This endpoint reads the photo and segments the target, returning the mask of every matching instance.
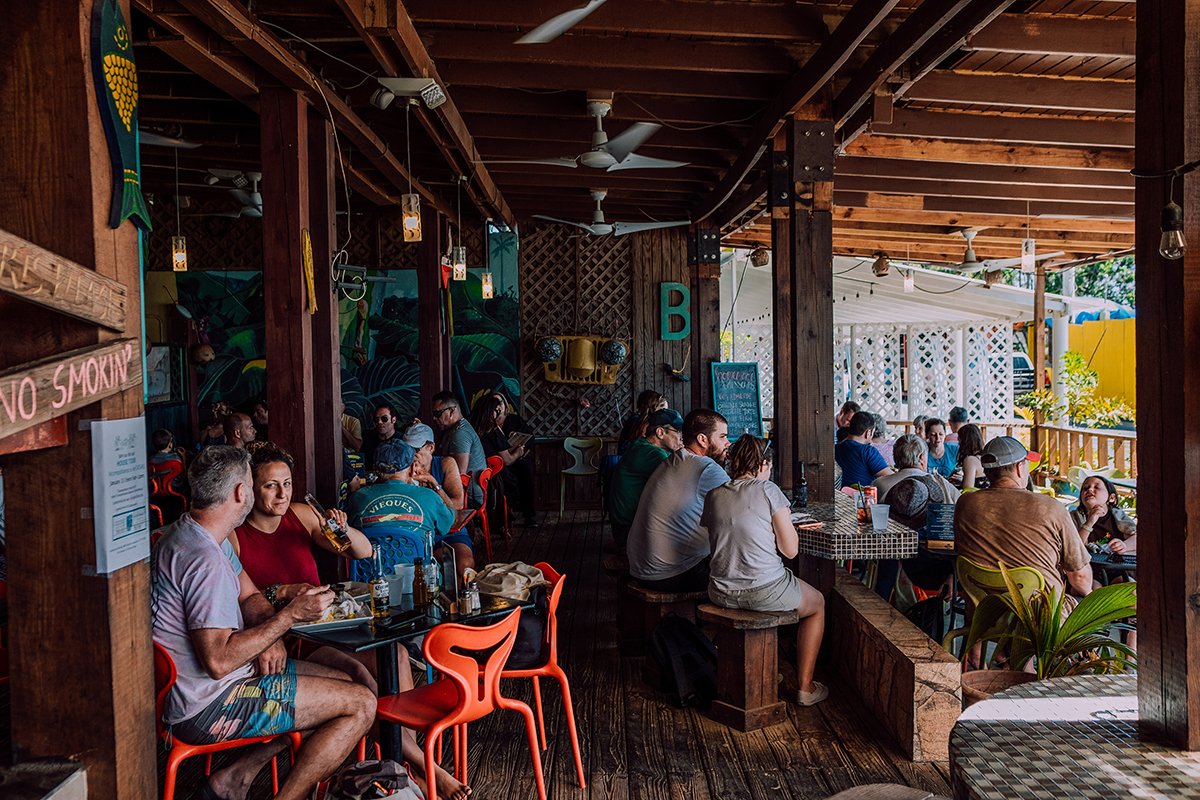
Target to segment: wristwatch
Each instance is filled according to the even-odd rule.
[[[277,583],[265,588],[262,593],[271,605],[274,608],[278,609],[283,603],[281,599],[277,597],[278,590],[281,588],[281,584]]]

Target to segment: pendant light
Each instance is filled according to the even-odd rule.
[[[457,218],[458,244],[451,249],[452,278],[456,281],[465,281],[467,277],[467,260],[466,249],[462,242],[461,193],[461,186],[466,176],[458,176],[456,184]]]
[[[1036,241],[1029,236],[1030,220],[1030,205],[1027,199],[1027,214],[1025,230],[1026,238],[1022,240],[1020,263],[1020,271],[1023,273],[1034,273],[1036,269]]]
[[[491,271],[484,271],[481,276],[481,290],[483,299],[492,299],[494,296],[494,292],[493,277]]]
[[[1176,175],[1172,174],[1169,186],[1169,203],[1162,209],[1161,220],[1161,234],[1159,252],[1167,260],[1180,260],[1186,253],[1186,241],[1183,234],[1184,223],[1182,208],[1174,202],[1173,192]]]
[[[176,235],[171,237],[172,261],[172,269],[176,272],[185,272],[188,270],[186,240],[181,231],[181,219],[180,210],[181,202],[179,191],[178,148],[174,148],[175,193],[176,223]]]
[[[406,106],[406,170],[408,174],[408,193],[401,196],[402,226],[404,242],[418,242],[422,240],[420,196],[412,191],[411,130],[410,126],[411,108],[416,99],[411,98]]]

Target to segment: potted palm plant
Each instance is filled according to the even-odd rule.
[[[985,597],[976,609],[964,649],[964,658],[978,644],[993,642],[1017,670],[971,670],[963,673],[962,684],[967,706],[996,692],[1027,681],[1083,674],[1111,674],[1124,672],[1135,665],[1136,655],[1132,648],[1108,635],[1109,627],[1132,629],[1125,621],[1136,615],[1136,583],[1119,583],[1099,588],[1083,598],[1068,614],[1064,614],[1065,595],[1059,588],[1051,592],[1043,588],[1027,596],[1023,595],[1002,561],[998,566],[1004,577],[1007,592]]]

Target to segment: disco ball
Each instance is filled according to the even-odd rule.
[[[539,340],[535,346],[535,351],[540,359],[544,362],[554,362],[559,360],[563,355],[563,346],[559,339],[551,337],[546,337]]]
[[[623,363],[628,359],[629,353],[627,345],[623,342],[619,340],[609,340],[602,345],[599,353],[601,361],[607,364],[615,366]]]

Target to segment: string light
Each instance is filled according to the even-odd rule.
[[[406,171],[408,175],[408,192],[401,197],[402,223],[403,237],[405,242],[420,242],[422,238],[420,196],[412,191],[411,131],[410,124],[411,108],[416,99],[411,99],[406,108]]]
[[[1162,209],[1161,222],[1161,233],[1159,251],[1162,256],[1169,260],[1178,260],[1184,257],[1186,250],[1186,240],[1183,233],[1183,215],[1182,208],[1174,202],[1173,192],[1176,175],[1172,175],[1169,187],[1169,203]]]
[[[456,182],[457,208],[458,245],[454,246],[451,251],[452,273],[453,281],[465,281],[467,277],[467,260],[466,249],[462,242],[461,194],[461,186],[464,176],[459,176]]]

